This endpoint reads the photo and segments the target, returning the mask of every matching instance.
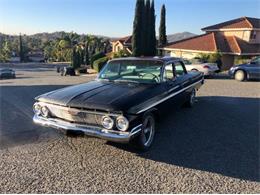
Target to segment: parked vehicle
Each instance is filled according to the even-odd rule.
[[[141,149],[146,150],[150,147],[154,139],[156,128],[156,123],[157,115],[167,109],[167,113],[175,109],[175,107],[184,104],[189,107],[193,107],[196,92],[204,82],[203,74],[199,72],[195,72],[187,73],[184,64],[180,59],[170,58],[120,58],[111,61],[104,67],[95,81],[65,88],[47,93],[36,97],[36,102],[33,107],[35,114],[33,119],[35,123],[45,126],[61,129],[84,132],[86,135],[93,136],[116,142],[127,143],[133,143]]]
[[[15,71],[9,68],[1,68],[0,71],[0,79],[5,79],[16,78],[16,76]]]
[[[204,62],[200,59],[194,59],[190,60],[184,59],[185,66],[188,72],[189,71],[198,71],[203,72],[205,76],[208,76],[213,75],[217,72],[219,71],[218,65],[215,63],[210,63]]]
[[[69,76],[67,75],[71,76],[75,76],[76,75],[75,71],[73,67],[63,67],[58,70],[57,68],[57,72],[60,72],[61,74],[61,76]]]
[[[230,74],[231,78],[235,78],[238,81],[243,81],[253,79],[260,79],[260,57],[258,56],[250,62],[245,64],[242,64],[231,67],[229,71],[229,76]]]

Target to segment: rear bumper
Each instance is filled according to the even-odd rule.
[[[80,131],[89,136],[97,137],[103,139],[115,142],[123,143],[127,143],[135,136],[141,131],[141,125],[139,125],[135,127],[129,132],[121,132],[114,130],[109,130],[103,129],[99,127],[85,125],[72,123],[65,121],[57,119],[51,118],[46,118],[36,115],[34,115],[33,119],[34,123],[38,124],[42,126],[55,128],[58,129],[76,131]]]

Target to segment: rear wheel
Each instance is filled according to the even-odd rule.
[[[193,89],[192,90],[192,91],[189,96],[189,98],[187,102],[185,104],[186,107],[190,107],[190,108],[194,106],[196,96],[196,92],[195,88]]]
[[[151,146],[153,142],[155,133],[155,122],[154,115],[152,114],[148,114],[144,116],[143,121],[142,128],[141,132],[139,136],[135,138],[134,143],[137,148],[143,151],[147,151]]]
[[[242,70],[238,70],[237,72],[236,70],[235,76],[235,80],[239,81],[243,81],[246,80],[246,73]]]

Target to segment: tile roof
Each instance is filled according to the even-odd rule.
[[[240,48],[238,44],[235,36],[226,36],[219,34],[215,33],[217,48],[218,51],[230,53],[241,53],[241,52]]]
[[[164,48],[167,49],[175,49],[190,50],[199,51],[212,52],[216,52],[218,51],[223,53],[240,54],[251,54],[260,53],[260,44],[251,44],[245,41],[234,36],[225,36],[219,33],[217,33],[211,32],[213,33],[208,33],[194,37],[179,41],[167,44]]]
[[[243,17],[228,21],[214,25],[203,28],[202,29],[203,31],[207,31],[219,29],[231,29],[248,28],[252,29],[255,28],[260,28],[260,19],[256,18],[246,17]]]
[[[181,49],[192,50],[209,51],[213,52],[217,50],[215,42],[215,38],[214,33],[209,33],[205,34],[189,38],[179,41],[167,44],[165,47],[165,48],[174,49]]]

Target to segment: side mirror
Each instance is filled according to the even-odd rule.
[[[254,64],[253,65],[257,63],[255,61],[251,61],[250,64]]]

